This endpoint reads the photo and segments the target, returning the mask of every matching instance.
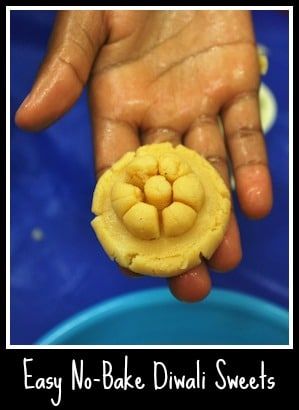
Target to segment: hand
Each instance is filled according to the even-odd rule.
[[[268,214],[272,205],[271,183],[265,146],[261,130],[258,101],[259,69],[257,54],[250,14],[244,11],[67,11],[58,13],[48,51],[32,90],[16,114],[16,123],[22,128],[33,131],[47,127],[72,107],[88,81],[93,130],[95,161],[97,176],[129,150],[134,150],[141,144],[166,141],[184,144],[205,156],[214,165],[229,187],[228,161],[231,161],[240,205],[245,214],[252,218],[259,218]],[[207,266],[221,272],[236,268],[242,256],[238,226],[233,212],[223,241],[211,259],[180,276],[169,280],[170,287],[174,295],[181,300],[192,301],[201,299],[207,295],[212,285]],[[218,115],[222,120],[225,137],[221,133],[217,120]]]

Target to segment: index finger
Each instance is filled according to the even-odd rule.
[[[106,35],[106,27],[103,11],[86,11],[71,10],[58,12],[52,33],[47,52],[31,91],[18,109],[15,118],[17,125],[26,130],[33,131],[38,131],[50,125],[68,111],[74,104],[79,97],[88,79],[93,62],[99,49],[104,43]]]

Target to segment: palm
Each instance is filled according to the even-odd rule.
[[[213,26],[209,23],[214,14],[182,12],[175,14],[164,12],[153,13],[139,12],[140,16],[130,13],[123,15],[118,11],[110,18],[113,24],[111,30],[111,43],[104,47],[96,60],[92,73],[92,80],[91,84],[93,101],[98,100],[99,115],[110,119],[115,111],[115,101],[117,101],[117,112],[114,119],[131,122],[138,126],[142,132],[159,128],[168,128],[176,130],[180,134],[184,134],[198,117],[203,115],[213,117],[218,114],[225,103],[244,90],[256,90],[258,85],[258,71],[256,51],[252,34],[245,29],[226,32],[225,25],[219,34],[218,19]],[[221,20],[225,24],[229,16],[225,16]],[[163,20],[159,14],[165,14]],[[171,24],[167,24],[167,20],[171,20]]]

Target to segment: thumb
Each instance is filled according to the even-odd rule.
[[[70,109],[79,97],[87,81],[93,62],[98,51],[106,39],[106,27],[103,11],[60,11],[57,16],[51,37],[48,50],[31,91],[20,106],[15,117],[16,124],[22,128],[31,131],[37,131],[48,126],[59,118]]]

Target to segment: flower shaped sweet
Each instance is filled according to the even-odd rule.
[[[195,152],[181,145],[174,147],[169,143],[142,146],[135,152],[128,152],[99,179],[94,193],[92,209],[96,216],[91,223],[99,240],[110,257],[118,262],[121,266],[126,267],[137,273],[159,276],[175,276],[200,263],[201,257],[210,258],[223,238],[230,213],[230,195],[220,176],[206,160]]]

